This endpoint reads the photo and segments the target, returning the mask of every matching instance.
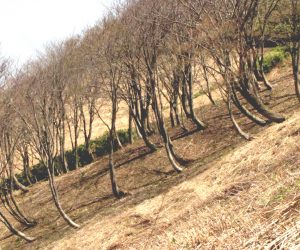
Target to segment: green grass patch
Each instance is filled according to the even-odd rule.
[[[265,73],[269,73],[271,70],[284,61],[288,56],[289,55],[287,50],[285,47],[279,46],[271,49],[265,54],[263,64],[263,69]]]

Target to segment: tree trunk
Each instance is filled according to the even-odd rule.
[[[19,182],[15,175],[14,174],[12,178],[13,178],[14,185],[19,189],[23,191],[22,192],[26,193],[29,192],[29,189]]]
[[[128,139],[130,144],[134,143],[133,142],[132,126],[132,116],[130,111],[129,110],[129,115],[128,120],[129,118],[128,123]]]
[[[259,63],[259,72],[262,77],[262,81],[267,89],[270,90],[274,89],[273,88],[272,86],[267,79],[264,73],[263,67],[264,57],[264,42],[262,42],[261,49],[261,57]]]
[[[109,130],[110,139],[109,160],[109,170],[111,183],[113,195],[117,198],[119,199],[123,196],[123,192],[120,191],[117,182],[115,174],[114,162],[113,158],[114,150],[114,140],[116,135],[115,130],[116,117],[117,109],[117,98],[115,86],[112,84],[111,88],[112,90],[112,100],[111,98],[112,104],[112,109],[111,126]]]
[[[2,189],[2,194],[0,194],[0,196],[3,206],[14,218],[15,219],[23,225],[29,227],[35,226],[37,223],[28,219],[27,218],[21,210],[18,205],[14,198],[11,188],[7,188],[5,187],[3,188]]]
[[[69,171],[68,165],[66,160],[65,151],[65,127],[64,129],[65,124],[63,121],[62,127],[60,132],[62,133],[59,135],[60,149],[60,159],[62,168],[64,173],[68,173]]]
[[[195,123],[198,129],[205,129],[206,127],[206,126],[203,122],[199,120],[194,111],[193,98],[193,86],[192,71],[191,64],[190,64],[186,66],[185,75],[186,73],[188,77],[187,81],[188,85],[188,101],[190,112],[190,116],[191,120]]]
[[[1,212],[0,210],[0,221],[8,228],[11,233],[27,241],[28,242],[32,242],[36,239],[33,237],[27,236],[27,235],[20,231],[15,228]]]
[[[183,110],[185,115],[188,119],[191,118],[191,115],[188,110],[187,105],[187,91],[186,87],[187,88],[186,84],[187,84],[186,78],[185,76],[183,77],[184,79],[182,83],[182,87],[181,90],[182,88],[181,99],[182,108]]]
[[[74,228],[79,228],[80,226],[70,219],[63,209],[59,200],[58,193],[55,185],[54,178],[54,168],[53,164],[52,159],[49,159],[48,162],[48,166],[46,166],[48,174],[49,180],[49,184],[53,200],[56,207],[58,211],[61,216],[65,221],[70,226]]]
[[[156,118],[157,124],[158,129],[163,140],[167,155],[170,162],[175,171],[180,172],[183,170],[177,163],[175,159],[176,157],[173,150],[171,150],[171,141],[167,133],[167,131],[165,127],[162,111],[159,110],[158,102],[156,94],[156,83],[154,78],[150,72],[150,80],[152,91],[152,107]]]
[[[33,180],[30,168],[29,155],[28,151],[28,147],[26,146],[25,146],[20,150],[22,150],[21,155],[23,163],[23,170],[25,178],[29,185],[33,185],[32,184],[34,180]]]
[[[256,80],[260,82],[263,81],[263,78],[259,71],[258,66],[259,63],[257,51],[255,41],[253,38],[253,42],[251,47],[252,53],[252,59],[253,59],[249,66],[250,66],[253,71],[253,72],[255,76]]]
[[[281,122],[285,121],[285,117],[280,114],[275,113],[269,110],[263,103],[260,97],[257,96],[252,93],[244,86],[245,87],[239,88],[239,91],[242,95],[258,112],[269,120],[269,121],[274,122],[281,123]]]
[[[133,119],[135,127],[135,131],[138,138],[141,139],[142,139],[142,136],[140,131],[134,119]]]
[[[113,133],[110,129],[110,145],[109,162],[109,167],[110,177],[112,189],[113,194],[117,199],[121,198],[121,196],[120,191],[118,187],[116,178],[115,173],[113,158],[113,151],[114,138]]]
[[[233,86],[231,87],[232,91],[232,99],[235,105],[241,112],[243,114],[249,119],[257,124],[261,126],[265,126],[267,123],[266,121],[255,115],[244,106],[240,101],[235,90],[235,87]]]
[[[83,107],[83,103],[80,104],[80,108],[81,116],[83,124],[83,131],[85,142],[85,149],[88,154],[89,159],[92,163],[93,159],[93,155],[91,151],[90,144],[91,139],[94,116],[94,109],[95,107],[93,99],[90,104],[89,102],[89,118],[87,123],[87,120],[86,115],[85,115]]]
[[[291,56],[292,56],[292,63],[293,73],[295,88],[295,92],[297,97],[300,103],[300,89],[299,72],[299,68],[300,50],[300,42],[298,42],[293,45]]]
[[[212,95],[210,86],[208,77],[207,73],[207,69],[205,65],[203,65],[203,67],[204,79],[206,83],[207,93],[207,95],[210,101],[213,105],[216,105],[216,102],[214,100]]]
[[[174,128],[175,126],[175,122],[173,114],[173,103],[171,102],[169,103],[170,107],[169,105],[170,109],[170,117],[171,127]]]
[[[149,140],[146,132],[144,128],[141,124],[141,122],[138,118],[133,112],[130,108],[132,116],[135,121],[136,126],[139,133],[140,133],[143,140],[145,144],[150,150],[154,152],[155,150],[156,152],[156,146]]]
[[[231,95],[231,91],[229,90],[227,102],[227,106],[230,118],[234,126],[234,127],[238,133],[241,137],[247,140],[251,140],[253,137],[249,134],[243,131],[235,119],[232,110],[232,102],[233,96]]]

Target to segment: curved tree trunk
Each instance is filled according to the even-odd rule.
[[[262,81],[265,86],[268,90],[272,90],[273,88],[271,84],[268,80],[262,68],[260,71],[260,73],[262,77]]]
[[[241,137],[247,140],[250,140],[254,138],[249,134],[243,131],[235,119],[232,110],[232,101],[233,97],[229,91],[227,102],[227,106],[230,118],[234,126],[234,127],[238,133]]]
[[[266,121],[255,115],[244,106],[240,101],[238,97],[234,87],[232,87],[232,99],[235,105],[242,113],[243,114],[249,119],[257,124],[261,126],[265,126],[267,123]]]
[[[80,226],[70,219],[70,218],[65,212],[62,207],[59,199],[57,190],[55,185],[54,178],[54,168],[52,160],[50,159],[48,162],[47,170],[49,179],[49,184],[53,200],[56,207],[58,211],[62,218],[66,221],[68,225],[74,228],[79,228]]]
[[[29,220],[24,214],[19,207],[15,199],[13,194],[12,183],[10,183],[10,188],[4,187],[2,189],[2,194],[0,194],[0,198],[2,202],[5,209],[19,222],[25,226],[30,227],[34,226],[37,224],[36,221]]]
[[[262,42],[261,49],[261,57],[259,61],[259,72],[262,78],[262,81],[267,89],[270,90],[274,89],[273,88],[269,81],[268,81],[266,77],[263,69],[264,53],[264,42]]]
[[[177,156],[176,155],[172,147],[173,147],[170,138],[167,133],[164,123],[163,118],[159,117],[158,118],[158,125],[160,133],[164,142],[166,152],[169,160],[174,170],[178,172],[182,172],[183,170],[183,168],[179,166],[179,165],[176,161]],[[159,111],[157,111],[157,116],[160,116]]]
[[[155,145],[149,140],[147,134],[145,130],[141,124],[141,122],[138,118],[133,112],[130,108],[132,116],[135,122],[137,129],[141,136],[146,146],[152,151],[156,151],[157,149]]]
[[[239,91],[246,100],[262,115],[272,122],[280,123],[284,121],[285,121],[285,117],[280,114],[276,113],[275,113],[270,110],[265,106],[260,98],[252,93],[247,89],[244,86],[243,89],[239,88]]]
[[[27,241],[28,242],[32,242],[36,239],[33,237],[27,236],[27,235],[20,231],[15,228],[1,212],[0,210],[0,221],[8,228],[11,233]]]
[[[260,72],[257,66],[258,62],[257,55],[253,55],[253,72],[256,79],[256,80],[260,82],[263,81],[263,77]]]
[[[179,173],[183,171],[183,169],[177,164],[174,156],[170,148],[170,146],[168,142],[166,144],[165,142],[165,147],[168,158],[174,170],[178,172]]]
[[[23,190],[21,191],[25,193],[29,192],[29,189],[19,182],[17,178],[14,176],[13,175],[13,180],[14,184],[18,189]]]
[[[193,86],[192,71],[191,66],[189,63],[188,70],[188,89],[189,89],[188,98],[189,107],[192,121],[195,123],[198,129],[205,129],[206,127],[206,126],[203,122],[199,120],[194,111],[193,94]]]
[[[152,75],[151,73],[150,75],[150,79],[152,91],[152,106],[156,119],[158,129],[163,140],[167,155],[170,162],[174,170],[178,172],[182,172],[183,169],[179,166],[175,159],[174,151],[171,148],[171,144],[170,139],[167,133],[167,131],[165,127],[163,115],[158,106],[158,102],[156,94],[156,84],[155,80]]]

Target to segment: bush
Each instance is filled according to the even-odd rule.
[[[92,141],[91,142],[91,148],[97,157],[105,155],[109,153],[110,145],[109,137],[109,133],[107,131],[105,134],[98,138]],[[122,145],[127,145],[129,142],[129,134],[127,130],[121,130],[117,131],[118,136]],[[115,151],[119,150],[117,141],[115,140],[113,143],[114,151]],[[133,138],[136,139],[137,136],[134,132],[133,134]]]
[[[265,73],[268,73],[275,67],[279,64],[283,62],[286,57],[288,56],[288,52],[287,51],[284,47],[279,46],[274,48],[273,48],[265,54],[263,65],[263,69]]]
[[[34,176],[34,178],[38,181],[40,181],[48,179],[48,175],[46,167],[41,163],[37,163],[39,164],[34,165],[31,170],[32,176]]]
[[[75,168],[75,151],[73,150],[70,150],[66,151],[65,155],[69,170],[74,170]]]
[[[78,163],[79,167],[83,167],[89,164],[93,161],[93,156],[97,156],[98,157],[106,155],[109,153],[110,145],[109,137],[109,133],[107,132],[100,137],[90,141],[90,147],[93,155],[90,154],[89,154],[84,145],[80,145],[77,149],[78,157],[79,162]],[[39,163],[31,167],[31,171],[33,178],[37,181],[43,181],[48,179],[48,175],[46,167],[41,163]],[[67,150],[66,153],[66,160],[70,171],[75,170],[75,150]],[[127,130],[118,130],[117,133],[122,144],[125,145],[129,143],[129,134]],[[54,164],[55,172],[54,170],[56,176],[64,172],[60,164],[61,161],[59,156],[54,159]],[[16,176],[23,185],[28,186],[29,184],[27,181],[23,172],[22,172],[17,175]],[[113,144],[114,146],[114,151],[117,151],[119,149],[116,139]],[[137,138],[137,134],[133,133],[133,138]]]
[[[97,139],[91,141],[91,149],[97,157],[105,155],[109,153],[109,134],[107,131],[105,134],[98,138],[95,138]]]
[[[77,153],[78,151],[79,162],[79,166],[84,166],[90,164],[93,160],[92,154],[91,156],[90,153],[85,149],[84,145],[80,145],[78,148]]]

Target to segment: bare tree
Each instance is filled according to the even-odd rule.
[[[56,124],[56,120],[59,110],[57,110],[55,88],[49,84],[49,79],[47,76],[47,65],[42,64],[40,60],[38,64],[31,64],[29,69],[27,69],[27,73],[15,94],[16,94],[13,105],[20,118],[23,122],[31,136],[33,142],[32,145],[39,156],[41,161],[47,170],[49,181],[49,185],[54,203],[59,213],[66,222],[71,226],[77,228],[80,226],[72,221],[63,209],[58,195],[58,191],[55,182],[55,167],[54,160],[58,154],[55,141],[58,137],[58,133]]]

